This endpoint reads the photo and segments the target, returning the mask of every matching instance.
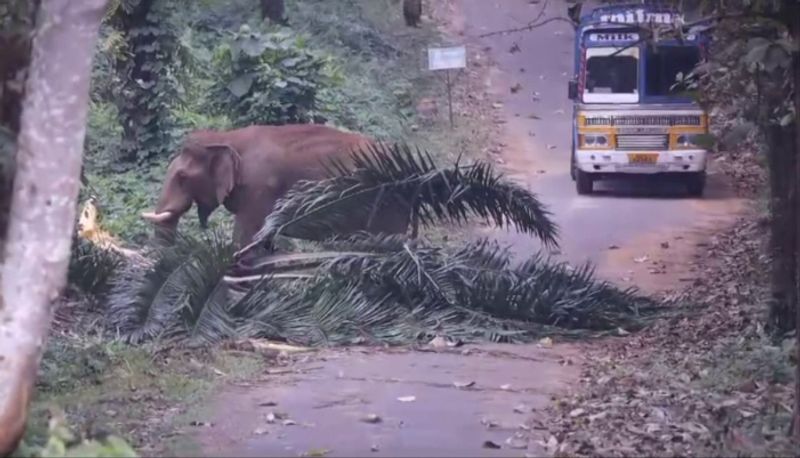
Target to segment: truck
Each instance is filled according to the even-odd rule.
[[[701,26],[680,34],[666,33],[663,39],[652,41],[653,29],[675,30],[675,25],[685,24],[683,15],[679,11],[638,4],[624,4],[596,8],[586,15],[572,14],[576,26],[575,41],[574,72],[569,82],[568,95],[573,102],[572,121],[571,175],[579,195],[591,194],[597,181],[618,177],[639,176],[649,180],[663,177],[682,182],[691,196],[700,197],[704,193],[708,155],[708,115],[691,97],[682,82],[705,57],[708,39]]]

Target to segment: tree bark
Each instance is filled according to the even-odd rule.
[[[796,266],[800,265],[800,211],[797,207],[800,203],[800,154],[800,49],[795,49],[792,56],[793,72],[794,105],[795,117],[794,121],[795,131],[795,146],[794,150],[795,160],[794,188],[795,194],[795,237],[796,243],[794,256]],[[793,423],[793,436],[800,444],[800,304],[798,300],[800,296],[800,268],[796,268],[794,302],[795,314],[796,356],[795,399],[795,407]],[[793,38],[796,48],[800,43],[800,3],[795,2],[788,7],[789,18],[793,18],[789,27],[790,34]]]
[[[797,261],[795,254],[797,250],[796,214],[795,179],[794,173],[797,165],[794,145],[796,133],[794,127],[786,127],[773,123],[766,127],[766,138],[768,151],[771,225],[770,235],[771,277],[771,295],[768,326],[772,334],[781,335],[793,329],[795,320]]]
[[[14,143],[19,130],[25,82],[30,61],[31,47],[31,38],[39,0],[12,0],[6,4],[6,17],[0,17],[0,262],[2,262],[3,243],[7,227],[7,218],[10,207],[14,170]]]
[[[268,19],[272,22],[284,25],[287,25],[287,20],[285,16],[285,0],[260,0],[262,20]]]
[[[14,450],[24,432],[29,404],[42,351],[51,321],[51,303],[64,285],[75,218],[88,105],[90,76],[94,48],[106,0],[50,0],[42,3],[39,11],[17,145],[17,166],[0,286],[0,321],[3,331],[0,335],[0,456],[6,456]]]
[[[417,27],[419,23],[421,18],[422,8],[422,0],[403,0],[403,14],[406,25],[410,27]]]

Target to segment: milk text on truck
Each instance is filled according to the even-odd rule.
[[[648,178],[665,177],[682,181],[692,196],[701,196],[705,187],[707,152],[702,145],[708,131],[708,115],[688,96],[679,82],[681,75],[690,74],[705,52],[705,36],[690,30],[680,38],[652,41],[642,40],[642,25],[666,27],[684,19],[676,12],[649,9],[641,4],[598,8],[580,19],[576,29],[574,75],[569,84],[569,96],[573,101],[571,173],[579,194],[591,194],[595,181],[621,176],[640,175]]]

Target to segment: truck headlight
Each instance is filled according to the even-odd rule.
[[[604,148],[608,147],[609,142],[608,135],[602,134],[585,134],[581,136],[582,141],[581,142],[582,146]]]
[[[701,135],[699,134],[679,134],[676,139],[676,143],[677,147],[682,148],[694,148],[699,146]]]

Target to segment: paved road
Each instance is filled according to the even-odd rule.
[[[684,234],[693,229],[713,227],[731,219],[731,215],[740,210],[742,202],[736,198],[721,176],[711,173],[706,195],[703,199],[688,198],[683,187],[672,184],[656,185],[649,183],[602,183],[598,195],[578,196],[569,174],[569,160],[571,137],[571,102],[567,97],[567,82],[572,72],[573,30],[570,24],[558,21],[549,23],[532,31],[478,38],[480,45],[487,48],[497,67],[492,76],[492,88],[497,101],[503,103],[507,122],[505,126],[506,143],[502,155],[511,176],[529,185],[553,211],[561,229],[561,251],[567,260],[578,264],[589,259],[599,265],[599,271],[617,282],[631,267],[615,253],[610,257],[609,246],[631,249],[629,262],[667,239],[674,239],[676,234]],[[567,4],[562,0],[461,0],[465,36],[474,37],[490,32],[523,26],[546,6],[543,17],[565,16]],[[539,249],[538,244],[526,236],[502,233],[497,236],[501,241],[513,244],[520,257]],[[513,94],[509,88],[519,84],[522,88]],[[513,46],[518,52],[510,52]]]
[[[550,349],[533,346],[485,345],[427,352],[359,350],[347,351],[328,351],[313,355],[303,362],[291,364],[290,369],[270,375],[265,383],[227,390],[211,407],[214,414],[203,419],[214,423],[212,428],[196,434],[203,456],[316,456],[343,457],[367,456],[406,457],[501,457],[542,456],[544,451],[538,441],[544,432],[526,423],[534,413],[547,407],[551,395],[563,390],[562,381],[576,379],[579,374],[576,350],[562,346]],[[496,444],[498,448],[484,446],[486,440]]]

